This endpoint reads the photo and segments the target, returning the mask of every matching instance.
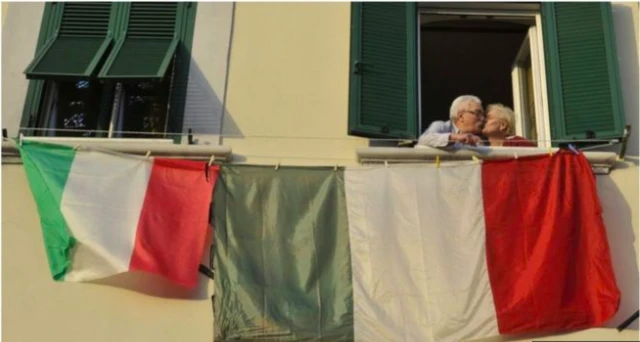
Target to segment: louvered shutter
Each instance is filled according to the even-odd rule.
[[[178,33],[178,20],[183,5],[173,2],[134,2],[130,5],[125,37],[118,42],[101,71],[99,77],[115,79],[130,79],[163,78],[169,66],[180,40]]]
[[[349,134],[362,137],[413,138],[417,137],[417,36],[417,16],[415,3],[388,3],[352,3],[350,87]]]
[[[543,36],[545,51],[545,61],[547,72],[549,105],[551,120],[551,131],[553,140],[563,140],[586,139],[588,130],[596,134],[596,138],[606,138],[621,137],[624,127],[624,116],[621,97],[615,41],[610,3],[556,3],[542,3]]]
[[[55,34],[51,37],[29,65],[25,71],[27,78],[36,79],[69,77],[76,78],[87,78],[93,76],[101,60],[106,53],[111,43],[112,39],[110,32],[111,15],[113,6],[111,2],[66,2],[61,4],[62,8],[62,19],[56,22],[58,26]]]

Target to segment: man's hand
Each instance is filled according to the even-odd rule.
[[[450,142],[458,142],[463,144],[472,145],[474,146],[480,144],[481,140],[480,137],[470,133],[462,133],[458,134],[450,134],[449,139]]]

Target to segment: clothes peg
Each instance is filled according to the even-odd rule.
[[[149,158],[151,154],[151,151],[147,151],[146,156],[145,154],[145,158]]]
[[[279,160],[275,166],[275,170],[277,171],[278,170],[280,165],[280,161]]]
[[[573,144],[569,144],[568,147],[575,155],[579,155],[579,151],[577,149]]]
[[[384,162],[385,167],[388,167],[388,162],[386,159]]]
[[[24,137],[23,133],[20,133],[19,136],[19,146],[22,146],[23,144]]]
[[[518,156],[517,153],[514,152],[514,159],[517,160],[518,160]]]
[[[554,156],[553,155],[553,152],[551,147],[548,147],[549,158],[550,157]]]
[[[440,166],[440,157],[438,154],[436,157],[436,168],[439,168]]]
[[[473,157],[471,157],[474,162],[480,163],[481,161],[477,156],[473,155],[471,156]]]
[[[336,164],[334,168],[334,171],[338,171],[338,164]]]
[[[74,147],[74,151],[77,151],[81,146],[81,144],[79,144]]]
[[[212,155],[209,160],[207,164],[208,168],[209,166],[210,168],[213,163],[215,158],[215,155]]]

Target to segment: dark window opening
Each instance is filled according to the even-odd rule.
[[[484,107],[488,104],[498,102],[513,108],[512,79],[511,74],[513,65],[521,45],[526,37],[529,25],[522,23],[493,20],[469,19],[460,16],[422,15],[420,30],[421,103],[422,123],[421,131],[425,130],[431,122],[438,120],[449,121],[449,111],[451,103],[457,96],[470,94],[478,96],[482,101]]]
[[[94,131],[98,129],[99,121],[103,115],[103,98],[107,86],[97,81],[81,80],[75,81],[47,82],[43,105],[39,118],[39,127],[46,128],[36,134],[42,136],[77,137],[89,137],[96,136]]]
[[[123,83],[124,101],[122,111],[122,124],[118,125],[118,131],[131,132],[140,132],[140,134],[130,133],[116,134],[120,137],[131,138],[163,138],[166,129],[168,114],[169,99],[171,80],[171,68],[165,77],[162,81],[145,81],[133,83]]]

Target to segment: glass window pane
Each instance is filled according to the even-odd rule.
[[[103,85],[98,82],[85,80],[73,82],[59,82],[58,98],[53,115],[55,116],[51,122],[55,123],[55,127],[50,127],[61,130],[56,132],[55,136],[89,137],[95,136],[95,132],[90,131],[97,129],[98,118],[100,113],[100,101],[103,90]]]
[[[124,110],[122,130],[128,132],[141,132],[141,134],[129,133],[125,133],[121,135],[122,137],[155,138],[162,138],[164,135],[167,117],[169,92],[170,84],[169,77],[167,77],[161,82],[145,81],[134,83],[123,84],[125,97],[124,102]]]

